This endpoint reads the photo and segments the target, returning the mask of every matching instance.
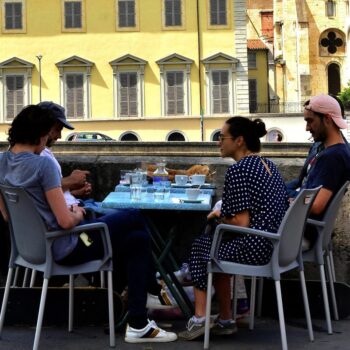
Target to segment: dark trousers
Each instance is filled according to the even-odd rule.
[[[147,321],[147,313],[146,304],[148,291],[154,294],[154,290],[159,288],[156,282],[155,273],[151,259],[151,252],[150,233],[139,210],[128,209],[126,210],[118,210],[113,213],[102,216],[94,220],[89,220],[81,223],[103,222],[106,223],[109,229],[111,242],[113,250],[113,270],[114,290],[120,293],[127,284],[128,288],[128,300],[129,322],[132,327],[141,328],[145,326]],[[98,232],[93,232],[88,234],[93,242],[89,247],[84,244],[81,239],[72,253],[58,263],[69,265],[78,264],[92,259],[101,257],[103,249],[102,242]]]

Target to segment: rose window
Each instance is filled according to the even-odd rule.
[[[330,54],[333,54],[337,52],[337,48],[343,46],[343,41],[341,38],[337,37],[335,32],[332,31],[328,33],[326,38],[321,39],[321,45],[326,48]]]

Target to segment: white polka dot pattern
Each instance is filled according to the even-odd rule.
[[[287,195],[284,182],[274,163],[267,159],[256,156],[247,156],[229,168],[226,174],[223,194],[221,214],[228,217],[245,210],[249,210],[250,218],[250,227],[264,231],[277,232],[279,226],[288,207]],[[224,239],[219,249],[219,259],[252,265],[264,265],[270,260],[272,251],[272,244],[264,238],[250,235],[246,235],[231,239]],[[191,248],[190,265],[192,280],[197,288],[205,290],[207,283],[207,274],[206,270],[212,241],[212,235],[204,235],[195,240]],[[269,171],[265,168],[264,162],[267,166]]]

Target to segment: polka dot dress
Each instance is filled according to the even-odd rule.
[[[222,201],[221,216],[229,217],[245,210],[249,210],[250,218],[250,228],[271,232],[277,232],[279,226],[288,207],[288,201],[284,182],[274,163],[267,159],[251,155],[243,158],[229,168],[226,174]],[[251,265],[263,265],[270,261],[272,250],[272,243],[264,238],[251,235],[243,235],[232,239],[226,239],[221,243],[218,256],[220,260],[224,260]],[[201,290],[205,290],[207,286],[207,263],[209,259],[212,240],[212,234],[203,235],[194,241],[191,249],[190,262],[191,275],[194,285]]]

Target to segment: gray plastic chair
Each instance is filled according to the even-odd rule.
[[[223,273],[228,274],[258,277],[269,277],[275,279],[275,284],[282,344],[282,350],[288,350],[287,342],[282,299],[280,281],[281,274],[295,268],[299,269],[305,311],[310,341],[314,340],[310,314],[301,254],[301,243],[307,216],[313,201],[320,188],[300,191],[301,192],[288,209],[284,217],[277,233],[272,233],[244,227],[231,225],[222,224],[218,225],[215,232],[211,249],[211,257],[208,263],[208,283],[207,292],[204,349],[209,349],[211,295],[213,273]],[[273,245],[273,253],[269,263],[261,266],[246,265],[222,260],[218,260],[218,253],[221,241],[225,232],[231,233],[248,234],[264,237],[270,240]],[[254,313],[253,307],[250,312]]]
[[[108,271],[108,300],[110,343],[111,348],[115,346],[114,311],[113,300],[112,267],[112,249],[107,225],[103,223],[95,223],[78,226],[73,229],[69,230],[48,231],[39,213],[35,207],[32,199],[23,188],[19,188],[0,185],[0,190],[9,218],[9,225],[11,240],[11,253],[7,278],[2,304],[0,316],[0,337],[2,333],[10,288],[13,273],[16,266],[21,266],[43,272],[44,276],[33,348],[34,350],[38,349],[41,331],[49,279],[53,275],[69,275],[69,316],[68,329],[70,333],[73,329],[73,308],[74,274],[95,272],[100,271]],[[93,231],[100,231],[104,247],[104,256],[100,259],[87,262],[79,265],[69,266],[60,265],[55,262],[52,255],[52,244],[56,238],[68,235],[74,233],[78,234],[84,232]]]
[[[331,241],[337,215],[345,193],[350,182],[348,180],[336,194],[332,200],[325,213],[322,221],[313,220],[308,218],[307,223],[313,225],[317,228],[318,237],[313,247],[309,250],[303,252],[303,262],[312,262],[319,265],[322,291],[328,334],[333,334],[330,316],[330,312],[325,273],[324,266],[326,261],[326,264],[333,309],[334,319],[337,320],[339,319],[336,299],[334,285],[335,278],[332,252],[332,243]]]

